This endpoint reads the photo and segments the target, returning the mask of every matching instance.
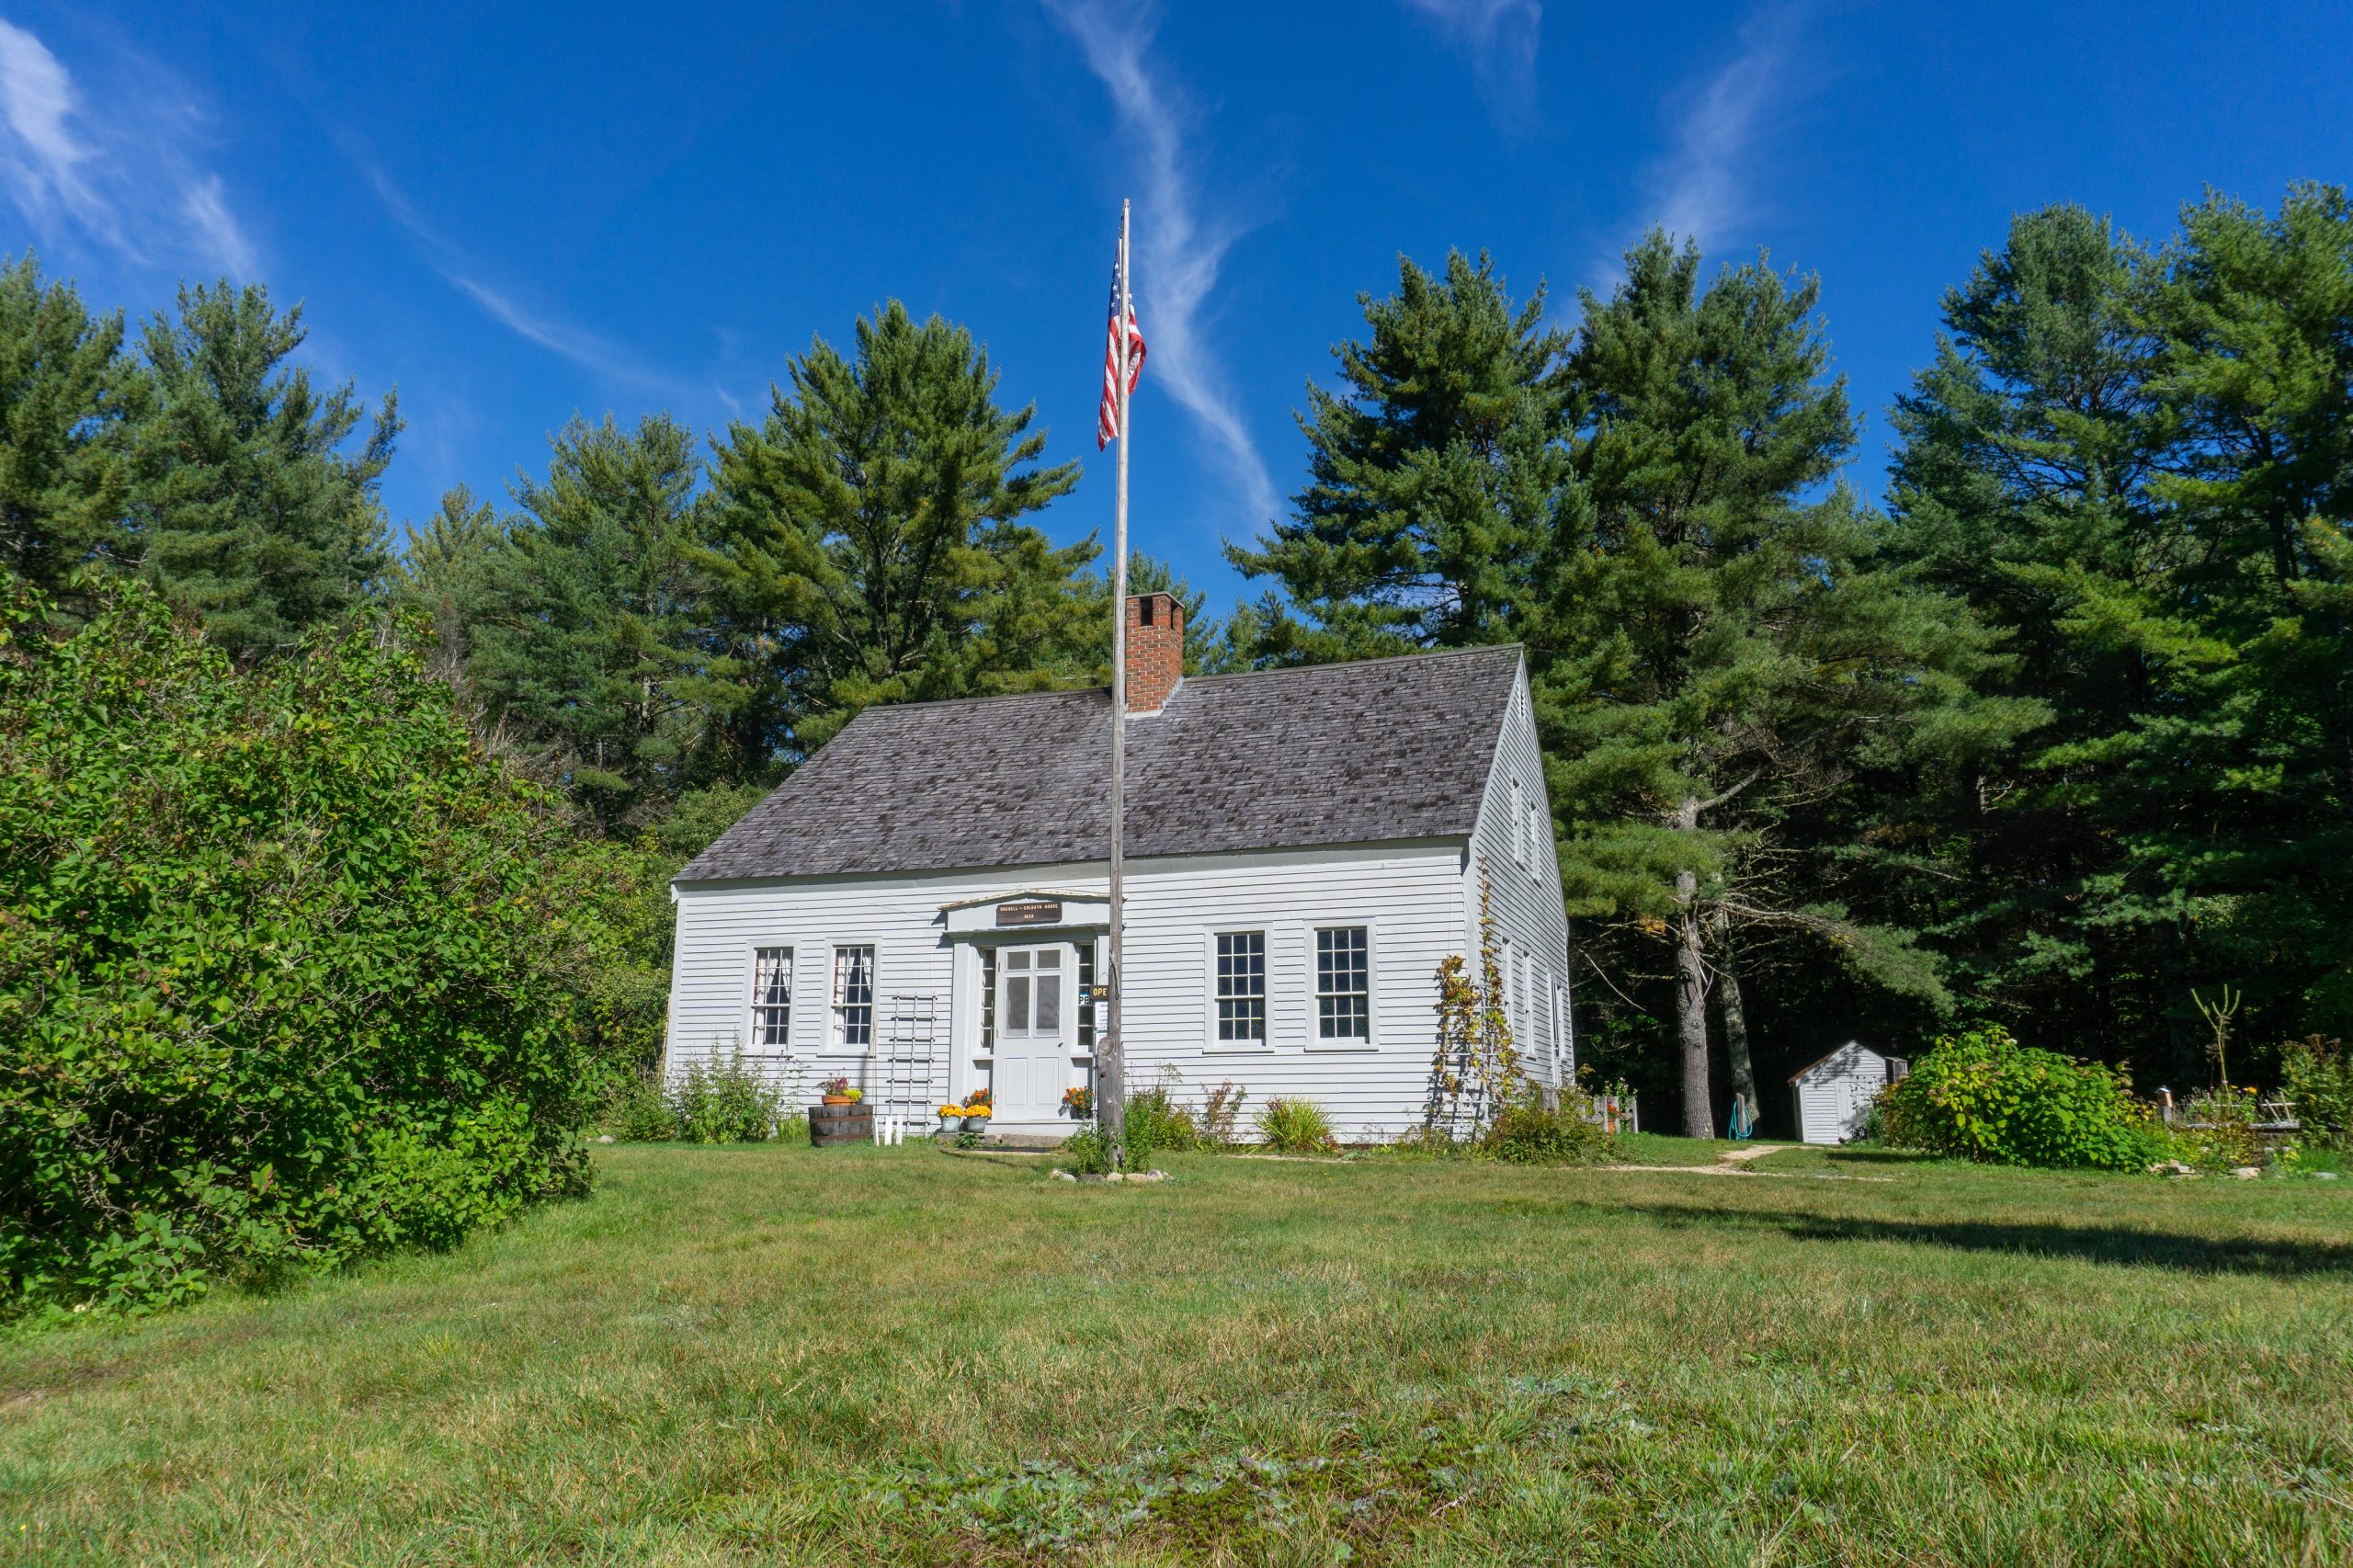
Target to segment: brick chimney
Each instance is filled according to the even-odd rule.
[[[1163,592],[1129,597],[1126,605],[1127,662],[1127,708],[1131,714],[1155,713],[1162,709],[1182,677],[1183,648],[1183,610],[1172,595]]]

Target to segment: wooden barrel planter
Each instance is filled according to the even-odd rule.
[[[863,1104],[835,1106],[819,1105],[810,1108],[809,1118],[812,1144],[816,1147],[823,1147],[870,1142],[873,1136],[873,1119],[871,1109]]]

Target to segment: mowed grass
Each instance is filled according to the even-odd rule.
[[[271,1299],[225,1299],[128,1328],[83,1329],[0,1341],[0,1560],[62,1563],[926,1562],[2346,1563],[2353,1547],[2353,1182],[2190,1182],[1961,1170],[1891,1158],[1794,1151],[1733,1176],[1193,1157],[1165,1162],[1180,1179],[1143,1189],[1051,1183],[1040,1160],[960,1156],[903,1150],[621,1148],[603,1153],[597,1193],[445,1256],[395,1260]]]

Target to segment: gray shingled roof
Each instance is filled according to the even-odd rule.
[[[1467,835],[1472,830],[1518,665],[1518,649],[1500,647],[1184,680],[1161,712],[1129,723],[1127,853],[1157,856]],[[869,708],[677,876],[679,881],[1085,862],[1108,856],[1108,691],[1094,689]]]

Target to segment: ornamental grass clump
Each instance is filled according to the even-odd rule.
[[[1303,1098],[1278,1097],[1267,1100],[1255,1119],[1262,1145],[1274,1151],[1288,1153],[1325,1153],[1336,1151],[1337,1144],[1327,1118],[1319,1107]]]
[[[2149,1108],[2132,1098],[2126,1075],[2116,1069],[2021,1045],[2000,1026],[1939,1039],[1914,1062],[1910,1074],[1883,1092],[1880,1101],[1887,1142],[1891,1145],[1984,1163],[2060,1168],[2143,1170],[2165,1153],[2163,1137]]]
[[[220,1280],[321,1268],[402,1245],[446,1246],[542,1199],[584,1190],[590,1172],[580,1132],[606,1089],[583,1015],[602,878],[575,858],[562,803],[486,751],[458,715],[451,687],[429,675],[421,624],[382,620],[243,670],[142,586],[110,587],[71,637],[51,637],[38,597],[0,597],[0,1314],[29,1309],[131,1309],[192,1299]]]

